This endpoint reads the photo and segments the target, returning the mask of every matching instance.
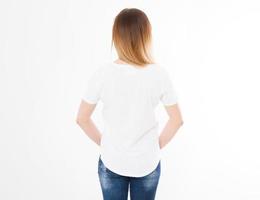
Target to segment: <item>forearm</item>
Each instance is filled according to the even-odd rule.
[[[162,149],[165,145],[169,143],[169,142],[174,136],[175,135],[182,124],[182,122],[180,122],[172,118],[169,118],[162,131],[160,135],[159,136],[159,140],[160,148]]]
[[[81,128],[88,137],[98,145],[100,145],[101,136],[102,136],[100,132],[96,126],[95,125],[91,118],[90,119],[84,120],[79,121],[78,123]]]

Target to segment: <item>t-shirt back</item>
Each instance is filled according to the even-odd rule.
[[[104,123],[104,127],[101,140],[100,149],[101,158],[107,168],[118,174],[126,176],[139,177],[147,175],[155,169],[161,158],[161,151],[159,146],[158,127],[158,123],[154,111],[160,101],[166,106],[177,104],[177,95],[172,81],[165,67],[158,64],[150,64],[143,68],[128,64],[119,64],[112,62],[107,62],[100,65],[89,78],[83,94],[82,99],[88,103],[97,104],[99,100],[103,102],[102,114]]]

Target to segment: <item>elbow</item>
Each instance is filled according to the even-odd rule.
[[[82,122],[83,121],[82,117],[78,116],[77,115],[76,121],[75,119],[76,124],[80,125]]]
[[[177,121],[178,121],[179,126],[182,126],[184,122],[182,118],[183,117],[179,117]]]
[[[81,124],[83,119],[83,115],[80,113],[78,113],[75,117],[75,123],[79,125]]]
[[[78,125],[82,125],[81,124],[89,122],[90,119],[88,118],[77,117],[75,121]]]
[[[76,118],[75,122],[77,123],[75,124],[79,124],[77,125],[81,124],[81,120],[78,118]]]
[[[181,119],[176,119],[175,117],[171,117],[168,119],[179,126],[182,126],[184,123],[185,122]]]
[[[184,123],[184,121],[182,120],[178,120],[173,118],[172,121],[172,122],[178,126],[182,126]]]
[[[84,122],[84,120],[80,118],[77,118],[76,121],[77,124],[80,125]]]
[[[182,119],[179,123],[179,126],[182,126],[184,122]]]

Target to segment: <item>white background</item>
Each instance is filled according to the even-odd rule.
[[[177,90],[184,123],[173,139],[163,150],[161,177],[157,192],[157,200],[260,200],[260,161],[259,156],[260,148],[259,107],[260,97],[259,93],[260,41],[260,3],[256,0],[228,0],[208,1],[204,0],[160,1],[100,1],[66,0],[22,1],[14,0],[6,1],[2,0],[0,4],[0,157],[0,199],[7,200],[102,200],[100,185],[98,181],[97,168],[99,149],[97,145],[89,139],[75,122],[78,107],[88,79],[99,64],[116,58],[115,50],[110,50],[112,22],[116,14],[125,7],[136,7],[145,11],[153,26],[154,53],[156,60],[168,69]],[[103,105],[99,104],[92,116],[98,127],[102,128],[101,109]],[[156,112],[162,128],[167,118],[161,103]]]

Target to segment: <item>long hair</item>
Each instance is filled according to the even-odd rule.
[[[154,64],[151,51],[152,34],[151,32],[152,28],[148,18],[144,12],[136,8],[126,8],[119,12],[119,13],[115,18],[112,31],[112,37],[111,48],[113,44],[113,42],[116,49],[119,58],[124,61],[131,64],[138,65],[143,67],[148,64]]]

